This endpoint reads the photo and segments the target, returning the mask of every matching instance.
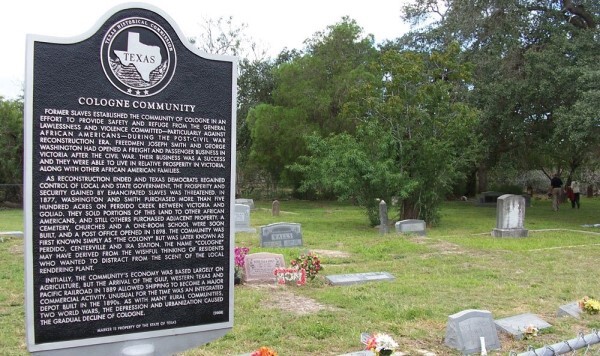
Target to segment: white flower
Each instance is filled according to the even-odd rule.
[[[399,346],[393,339],[393,338],[386,334],[376,334],[376,351],[380,351],[384,349],[390,350],[394,350]]]

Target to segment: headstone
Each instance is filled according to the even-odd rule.
[[[424,220],[412,219],[407,219],[405,220],[399,221],[395,223],[395,231],[398,233],[413,234],[421,236],[426,236],[426,224]]]
[[[504,194],[504,193],[492,191],[487,191],[479,194],[478,199],[479,206],[480,205],[490,205],[495,206],[497,202],[497,199]]]
[[[394,276],[387,272],[368,272],[366,273],[345,274],[333,275],[329,275],[325,277],[328,283],[334,286],[345,285],[349,285],[369,282],[382,281],[388,281],[396,279]]]
[[[153,6],[137,3],[118,5],[104,16],[86,33],[72,38],[57,38],[35,35],[27,36],[25,108],[25,182],[24,211],[25,217],[26,341],[30,353],[47,356],[116,355],[176,354],[223,336],[233,328],[233,246],[235,154],[235,123],[237,58],[204,54],[191,45],[169,16]],[[203,143],[218,141],[219,149],[206,150]],[[193,286],[193,293],[184,290],[182,281]]]
[[[251,210],[250,206],[243,204],[235,204],[235,232],[244,232],[255,233],[257,229],[250,227],[250,210]]]
[[[236,204],[242,204],[246,205],[250,207],[250,209],[255,209],[255,205],[253,199],[238,198],[234,200]]]
[[[497,202],[496,221],[496,227],[492,232],[492,236],[497,237],[528,237],[528,230],[524,229],[523,226],[525,214],[525,200],[523,196],[517,195],[505,194],[498,198]]]
[[[279,216],[280,214],[280,203],[278,200],[274,200],[272,203],[272,216]]]
[[[539,330],[551,327],[551,325],[545,321],[540,318],[536,315],[530,313],[527,313],[501,319],[495,321],[496,326],[499,331],[512,335],[515,339],[519,340],[523,338],[523,332],[529,325],[535,326]]]
[[[302,237],[301,224],[297,223],[288,223],[283,222],[279,223],[275,223],[260,227],[260,247],[295,247],[302,246]]]
[[[388,223],[387,203],[383,200],[381,200],[379,204],[379,216],[380,220],[379,231],[381,235],[387,234],[389,232]]]
[[[460,351],[464,354],[480,353],[482,344],[480,338],[484,337],[486,350],[500,349],[501,347],[497,332],[491,312],[484,310],[477,310],[469,309],[449,316],[447,326],[445,340],[444,342],[446,346]]]
[[[560,306],[557,312],[557,316],[561,317],[564,316],[570,316],[578,319],[580,318],[581,310],[577,301],[571,303]]]
[[[0,238],[22,238],[24,237],[24,233],[21,231],[7,231],[5,232],[0,232]]]
[[[245,256],[244,271],[245,272],[244,277],[246,283],[250,284],[273,283],[277,281],[276,277],[274,273],[275,269],[285,267],[284,255],[280,254],[262,252],[258,253],[249,254]]]

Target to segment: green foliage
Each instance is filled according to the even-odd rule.
[[[311,189],[321,193],[331,191],[342,200],[350,200],[365,208],[371,225],[379,224],[378,207],[380,198],[391,202],[392,195],[407,196],[411,186],[401,171],[397,170],[394,160],[393,140],[387,132],[383,131],[374,123],[360,128],[356,136],[345,134],[333,135],[325,138],[315,135],[308,137],[308,148],[310,155],[302,158],[301,162],[291,168],[301,173],[304,178],[300,190],[305,191]]]
[[[294,162],[297,157],[305,152],[303,139],[303,135],[308,134],[312,131],[312,125],[307,120],[305,112],[297,108],[289,108],[264,104],[260,104],[250,111],[247,119],[251,132],[252,143],[250,156],[251,160],[270,173],[275,183],[285,178],[289,181],[294,179],[285,170],[287,163]]]
[[[371,37],[361,37],[362,29],[352,20],[345,18],[339,23],[329,27],[326,31],[318,33],[307,42],[306,53],[282,53],[273,70],[272,98],[267,102],[266,98],[261,99],[264,105],[257,106],[249,112],[246,122],[249,129],[251,141],[250,152],[250,163],[269,172],[275,183],[282,181],[297,185],[300,177],[292,176],[285,166],[294,163],[300,155],[305,154],[305,144],[300,141],[305,134],[316,132],[321,136],[341,132],[351,132],[355,131],[356,121],[352,118],[341,115],[342,108],[347,103],[349,94],[356,83],[370,78],[368,65],[373,61],[377,52]]]
[[[312,137],[309,144],[310,157],[306,157],[302,163],[294,166],[305,178],[302,189],[330,189],[342,199],[351,199],[366,209],[372,225],[378,223],[377,198],[391,202],[394,196],[400,199],[399,209],[402,218],[419,218],[431,223],[437,223],[439,206],[458,179],[462,178],[467,167],[473,164],[478,156],[478,138],[472,130],[477,121],[477,112],[456,99],[457,90],[468,76],[468,66],[460,64],[458,60],[458,47],[454,45],[444,52],[435,52],[430,55],[389,50],[382,53],[378,65],[382,80],[374,90],[373,82],[362,82],[354,88],[344,113],[348,117],[355,117],[361,123],[355,135],[343,134],[331,136],[327,138]]]
[[[19,100],[5,100],[0,96],[0,184],[22,184],[23,179],[22,175],[23,169],[23,155],[24,151],[23,142],[23,103]],[[8,189],[6,199],[17,202],[21,202],[21,194],[20,189]]]
[[[478,2],[467,0],[450,0],[442,7],[428,0],[415,0],[405,6],[404,17],[417,24],[429,21],[430,25],[418,33],[410,33],[399,43],[410,48],[444,48],[450,41],[458,41],[464,50],[464,58],[475,65],[469,101],[483,113],[478,128],[488,147],[487,157],[479,164],[482,171],[501,162],[510,162],[518,169],[546,168],[551,170],[569,168],[571,173],[589,161],[590,154],[600,146],[596,129],[590,121],[598,117],[591,106],[585,104],[593,94],[589,87],[598,81],[590,80],[590,68],[597,68],[600,49],[598,20],[600,16],[600,3],[592,0],[543,2],[535,0],[521,0],[517,1],[497,0]]]

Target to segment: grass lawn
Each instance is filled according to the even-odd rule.
[[[235,311],[233,331],[219,340],[187,352],[183,355],[238,355],[269,345],[281,355],[337,355],[361,350],[360,332],[382,332],[390,334],[400,345],[400,351],[414,355],[420,350],[428,350],[440,355],[460,355],[443,344],[448,316],[466,309],[488,309],[496,319],[528,312],[536,314],[553,326],[531,340],[517,340],[501,335],[502,349],[489,353],[507,355],[509,351],[524,352],[528,346],[540,347],[576,337],[580,331],[586,334],[600,328],[600,315],[583,314],[581,319],[556,317],[558,306],[575,301],[586,295],[599,296],[600,229],[584,228],[583,224],[600,223],[600,200],[582,198],[582,208],[577,210],[564,203],[559,212],[552,212],[550,200],[534,199],[533,204],[526,212],[525,227],[530,230],[528,239],[493,238],[489,235],[495,226],[496,208],[474,206],[472,202],[450,202],[443,204],[441,225],[428,229],[426,237],[405,236],[392,233],[381,237],[377,229],[369,227],[365,216],[359,208],[335,202],[281,201],[281,216],[271,217],[271,202],[256,202],[257,209],[252,211],[251,224],[256,227],[276,222],[296,222],[302,225],[304,245],[302,249],[259,249],[258,234],[236,233],[236,245],[250,246],[250,252],[274,252],[284,254],[286,263],[304,250],[326,250],[344,252],[342,256],[324,252],[320,255],[325,270],[305,287],[244,285],[235,287]],[[23,302],[23,242],[19,239],[8,239],[0,243],[0,335],[0,355],[26,355]],[[332,287],[324,282],[323,275],[386,271],[395,277],[394,281]],[[22,210],[0,210],[0,230],[22,230]]]

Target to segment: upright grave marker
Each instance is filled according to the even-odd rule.
[[[501,347],[497,332],[491,312],[484,310],[478,310],[468,309],[449,316],[446,330],[445,345],[458,350],[465,354],[479,353],[484,345],[487,350],[500,349]],[[482,345],[481,338],[486,342]]]
[[[492,230],[492,236],[497,237],[528,237],[528,230],[524,229],[524,219],[526,206],[524,197],[520,195],[505,194],[497,198],[497,210],[496,215],[497,224],[496,228]]]
[[[25,121],[25,154],[26,320],[28,349],[34,354],[61,355],[173,354],[223,336],[233,326],[233,224],[235,161],[235,107],[237,62],[234,57],[203,54],[192,47],[169,17],[157,8],[140,4],[125,4],[111,10],[85,35],[67,39],[30,35],[27,40],[27,75]]]
[[[294,247],[303,246],[301,224],[297,223],[292,223],[281,222],[277,223],[274,223],[260,227],[260,247]]]

